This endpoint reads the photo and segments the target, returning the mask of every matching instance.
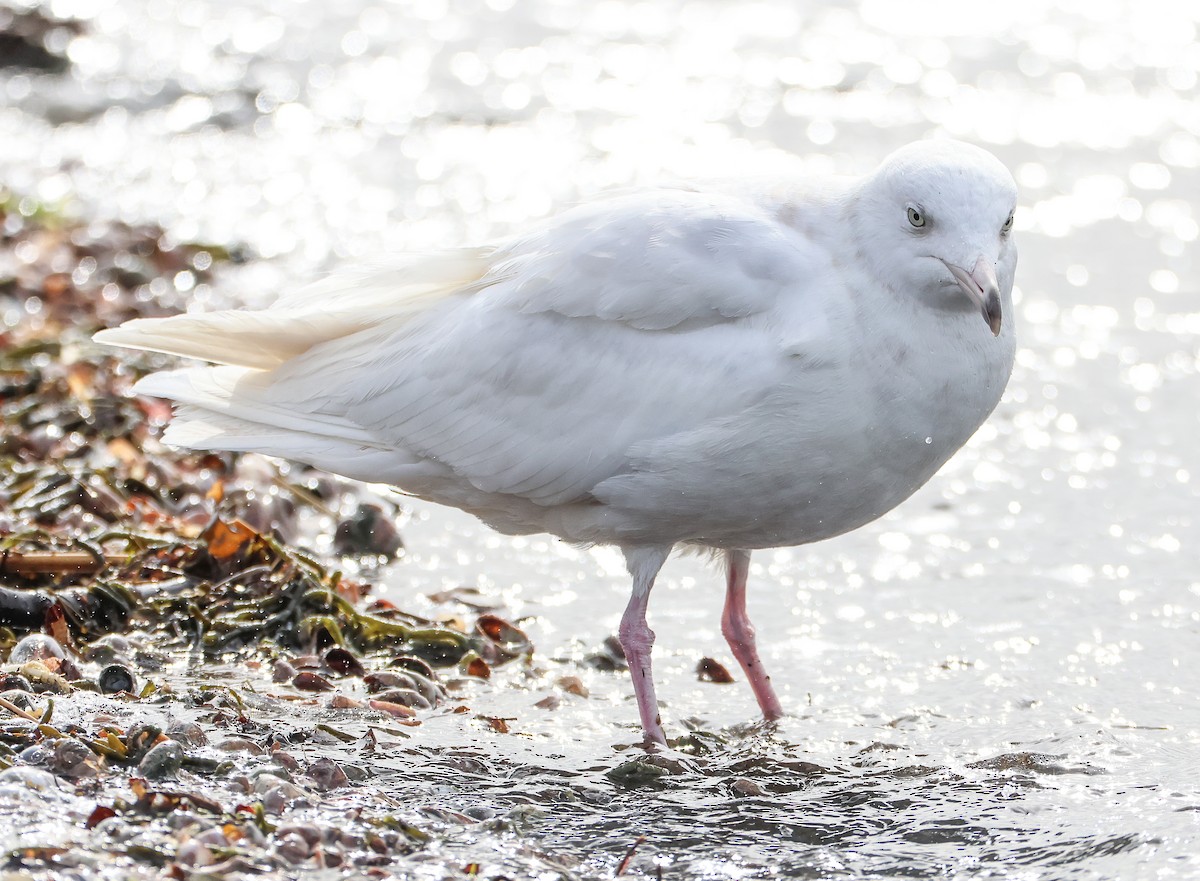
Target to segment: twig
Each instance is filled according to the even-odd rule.
[[[107,560],[92,553],[79,551],[47,551],[25,552],[7,550],[0,553],[0,575],[15,575],[19,577],[31,577],[43,574],[75,572],[90,573],[98,571],[107,564]]]
[[[6,699],[0,697],[0,706],[17,716],[27,720],[40,723],[42,719],[27,712]]]
[[[617,868],[615,875],[619,877],[624,874],[636,852],[637,848],[645,841],[645,836],[639,836],[630,846]]]

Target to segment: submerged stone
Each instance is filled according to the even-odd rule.
[[[174,776],[181,769],[185,756],[184,751],[180,743],[174,740],[168,740],[154,746],[148,751],[139,764],[139,772],[148,779],[161,779]]]

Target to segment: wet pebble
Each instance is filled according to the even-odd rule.
[[[102,820],[94,826],[94,832],[115,841],[126,841],[136,836],[139,831],[120,816],[111,816]]]
[[[349,781],[347,774],[339,764],[330,758],[322,758],[315,761],[306,769],[306,773],[321,790],[327,791],[348,785]]]
[[[403,672],[395,671],[379,671],[368,674],[362,678],[369,692],[378,693],[391,689],[406,689],[418,691],[430,706],[436,706],[447,697],[446,689],[439,683],[431,672],[426,675],[416,669],[410,668]]]
[[[224,831],[220,827],[212,826],[196,835],[193,840],[215,847],[227,847],[230,843]]]
[[[160,671],[165,668],[170,661],[170,657],[166,654],[152,649],[139,648],[135,650],[133,658],[135,666],[142,671],[151,672]]]
[[[252,861],[239,855],[234,855],[208,868],[208,876],[216,878],[239,877],[255,877],[262,869]]]
[[[231,499],[240,519],[260,534],[268,535],[274,532],[285,542],[292,542],[298,533],[298,509],[293,499],[274,491],[268,491],[264,493],[249,493],[240,498]]]
[[[253,741],[245,738],[235,737],[230,737],[214,745],[218,749],[227,752],[244,752],[255,755],[261,755],[264,751],[263,747]]]
[[[282,860],[290,864],[297,864],[309,859],[312,850],[308,843],[300,836],[293,833],[280,836],[276,829],[277,842],[274,848],[275,854]]]
[[[323,835],[320,829],[313,825],[307,824],[290,823],[279,825],[274,833],[280,837],[293,836],[302,840],[310,848],[322,841]]]
[[[306,476],[297,484],[303,489],[320,500],[333,500],[342,490],[342,485],[337,479],[326,473],[314,471]]]
[[[334,538],[334,548],[337,553],[348,556],[366,556],[371,555],[389,558],[394,558],[404,546],[393,519],[378,505],[360,504],[354,514],[337,525]]]
[[[31,765],[42,765],[50,761],[51,750],[48,744],[44,743],[39,743],[25,748],[19,751],[18,756],[23,763]]]
[[[628,788],[638,788],[659,785],[664,777],[668,775],[668,770],[643,760],[635,760],[620,765],[607,772],[605,776],[614,783],[620,786]]]
[[[268,769],[260,769],[250,776],[253,782],[250,788],[254,792],[261,795],[266,793],[279,784],[285,782],[291,782],[281,775],[278,768],[274,770]]]
[[[199,829],[204,826],[204,822],[197,815],[183,812],[173,812],[167,816],[166,823],[169,828],[177,832],[187,831],[188,835],[196,834]]]
[[[139,772],[148,779],[162,779],[174,776],[181,769],[185,756],[184,751],[180,743],[174,740],[167,740],[152,747],[145,755],[139,764]]]
[[[398,668],[418,675],[429,681],[436,681],[436,675],[430,665],[422,659],[409,655],[399,655],[392,660],[390,666],[394,668]]]
[[[753,781],[743,777],[739,777],[732,781],[731,787],[736,794],[748,797],[764,797],[766,793],[761,786]]]
[[[283,659],[275,660],[272,670],[272,681],[276,683],[283,683],[292,680],[297,674],[297,670],[295,666]]]
[[[289,807],[296,807],[307,803],[308,792],[299,786],[288,781],[281,781],[268,788],[262,795],[262,803],[265,811],[271,814],[280,815]]]
[[[432,705],[423,695],[413,689],[390,689],[379,693],[375,696],[375,700],[408,707],[415,709],[429,709]]]
[[[288,753],[279,749],[274,749],[271,754],[271,760],[290,772],[298,772],[300,769],[300,764],[295,758]]]
[[[335,646],[326,651],[323,657],[323,662],[327,668],[341,675],[360,677],[366,673],[365,669],[359,660],[348,650],[340,646]]]
[[[9,663],[18,665],[37,660],[56,659],[63,659],[66,655],[65,651],[55,639],[47,635],[34,633],[26,636],[16,643],[9,654]]]
[[[14,766],[0,772],[0,786],[17,786],[36,791],[45,791],[53,789],[57,786],[54,775],[45,770],[28,766]]]
[[[175,862],[182,866],[192,868],[210,866],[216,861],[210,846],[195,840],[190,840],[181,844],[176,852]]]
[[[316,673],[309,671],[302,671],[292,678],[292,685],[298,689],[306,691],[328,691],[333,689],[334,685],[326,678]]]
[[[74,661],[69,657],[62,659],[59,663],[59,673],[66,679],[71,682],[76,682],[82,678],[82,673]]]
[[[242,845],[248,843],[260,846],[264,845],[266,841],[264,834],[254,823],[243,823],[236,826],[234,832],[229,836]]]
[[[614,636],[609,636],[604,640],[601,650],[591,653],[584,659],[586,664],[598,670],[609,672],[628,669],[628,664],[618,639]]]
[[[92,662],[102,664],[108,664],[116,662],[128,662],[133,653],[133,645],[126,637],[115,634],[108,634],[97,639],[90,643],[84,652],[84,659]]]
[[[99,773],[99,765],[92,750],[82,742],[71,738],[64,738],[57,743],[49,760],[49,768],[59,774],[70,777],[93,777]]]
[[[501,617],[491,614],[483,614],[477,620],[475,630],[483,639],[480,645],[480,653],[485,660],[493,664],[514,658],[531,651],[531,641],[523,631]]]
[[[194,746],[201,746],[207,744],[208,740],[203,728],[195,722],[180,720],[174,720],[168,726],[165,732],[166,736],[183,744]]]
[[[414,679],[407,674],[388,671],[371,672],[362,678],[369,693],[377,693],[392,688],[413,688],[415,684]]]

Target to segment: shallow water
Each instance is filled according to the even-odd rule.
[[[192,292],[196,303],[268,299],[274,290],[347,258],[489,237],[605,187],[735,172],[865,170],[897,144],[938,131],[988,146],[1014,170],[1024,194],[1017,218],[1020,358],[1004,402],[971,444],[913,499],[875,525],[822,545],[755,554],[751,599],[764,656],[790,715],[770,731],[751,725],[755,708],[746,686],[698,683],[694,665],[707,654],[733,666],[719,636],[720,574],[697,557],[670,561],[652,601],[657,670],[668,733],[697,730],[695,755],[667,754],[664,774],[637,787],[608,775],[640,753],[628,681],[584,662],[614,630],[628,591],[620,561],[610,550],[580,551],[545,538],[501,539],[462,514],[418,505],[404,535],[412,553],[388,574],[388,591],[406,608],[438,610],[423,594],[468,583],[521,617],[539,650],[528,673],[510,672],[468,694],[473,715],[432,717],[378,771],[396,800],[494,815],[485,824],[446,824],[445,836],[408,869],[433,878],[477,860],[488,874],[610,876],[639,835],[629,872],[681,877],[837,877],[1186,878],[1200,876],[1200,554],[1196,553],[1200,342],[1197,251],[1200,169],[1198,13],[1182,3],[972,4],[621,3],[483,2],[313,3],[63,0],[50,8],[86,20],[85,35],[68,43],[73,72],[59,79],[0,70],[0,182],[50,201],[71,198],[85,213],[160,221],[179,239],[243,245],[263,259]],[[591,696],[563,694],[556,678],[579,675]],[[497,734],[474,714],[509,718],[510,734]],[[533,706],[552,692],[562,697],[556,711]]]

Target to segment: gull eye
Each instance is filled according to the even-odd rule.
[[[909,206],[907,210],[907,217],[910,224],[915,228],[920,228],[925,226],[926,222],[924,215],[917,208]]]
[[[1007,218],[1002,227],[1002,232],[1007,232],[1011,230],[1013,225],[1014,217],[1014,213],[1011,211]]]

